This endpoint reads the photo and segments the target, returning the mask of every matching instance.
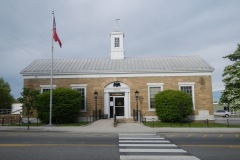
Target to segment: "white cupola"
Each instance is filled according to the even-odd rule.
[[[111,38],[111,59],[124,59],[124,52],[123,43],[124,33],[119,31],[118,28],[118,20],[120,19],[115,20],[117,21],[117,26],[115,31],[111,32],[110,36]]]

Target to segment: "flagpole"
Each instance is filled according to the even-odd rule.
[[[54,48],[53,39],[54,31],[52,28],[52,49],[51,64],[51,73],[50,88],[50,113],[49,117],[50,115],[49,120],[49,125],[52,125],[52,97],[53,83],[53,54]],[[52,12],[53,16],[53,22],[54,20],[54,11]]]

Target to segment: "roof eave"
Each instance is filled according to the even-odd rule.
[[[211,69],[204,70],[200,69],[202,70],[195,69],[197,70],[166,70],[148,71],[114,71],[94,71],[88,72],[90,71],[74,72],[54,72],[54,75],[91,75],[108,74],[149,74],[147,73],[151,74],[168,73],[202,73],[207,72],[211,72],[215,71]],[[50,74],[50,72],[21,72],[21,75],[24,76],[49,76]]]

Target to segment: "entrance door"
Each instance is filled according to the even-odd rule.
[[[110,103],[110,118],[113,118],[114,116],[115,113],[116,115],[117,116],[124,116],[124,97],[109,97]]]
[[[124,116],[124,97],[115,97],[115,112],[116,116]]]

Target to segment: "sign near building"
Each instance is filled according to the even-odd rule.
[[[110,93],[110,96],[125,96],[125,93],[123,92],[118,92],[114,93]]]

